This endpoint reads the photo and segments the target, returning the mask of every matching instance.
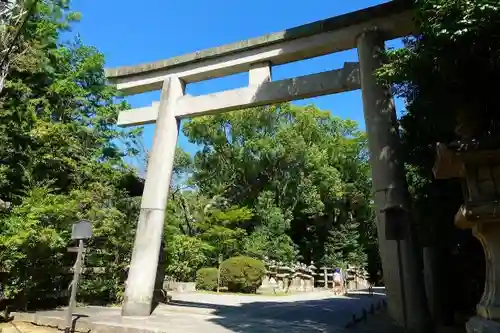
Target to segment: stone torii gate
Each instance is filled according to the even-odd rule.
[[[402,213],[409,208],[407,187],[402,166],[397,159],[398,134],[394,102],[389,89],[377,83],[373,73],[381,64],[379,53],[384,47],[384,41],[408,35],[413,31],[412,17],[407,1],[395,1],[256,38],[152,63],[106,70],[106,77],[124,94],[135,94],[161,89],[161,99],[150,106],[121,112],[118,119],[118,126],[129,126],[156,123],[154,138],[150,156],[131,263],[122,310],[123,316],[148,316],[151,312],[167,199],[180,123],[181,119],[300,99],[361,89],[369,148],[380,251],[391,314],[397,322],[408,327],[411,332],[427,332],[428,316],[422,275],[419,268],[417,251],[411,230]],[[359,63],[347,63],[340,69],[278,81],[271,81],[272,66],[308,59],[357,47]],[[183,94],[186,84],[229,75],[246,71],[250,74],[248,87],[194,97]],[[393,226],[402,225],[398,237],[394,237]]]

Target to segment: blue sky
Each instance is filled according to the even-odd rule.
[[[294,0],[263,0],[243,1],[213,0],[209,1],[197,0],[72,0],[72,9],[82,13],[82,21],[74,26],[73,32],[79,34],[85,44],[95,46],[105,55],[107,68],[149,62],[250,38],[357,10],[388,1],[376,0],[327,1],[321,0],[298,1]],[[345,61],[357,61],[357,55],[355,50],[343,52],[299,62],[273,67],[273,80],[276,80],[341,68]],[[360,91],[344,93],[299,101],[295,104],[304,104],[313,103],[322,109],[329,110],[335,115],[357,121],[364,129],[361,95]],[[247,85],[248,79],[246,72],[228,77],[187,85],[187,93],[197,95],[241,87]],[[159,92],[126,97],[133,107],[150,105],[153,100],[158,100]],[[150,150],[154,129],[154,125],[145,126],[144,141],[145,147]],[[197,147],[189,143],[182,134],[178,144],[191,153],[196,152]],[[388,47],[401,47],[400,41],[387,42]],[[398,111],[402,105],[401,101],[397,101]]]

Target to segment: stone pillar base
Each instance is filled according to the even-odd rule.
[[[146,317],[151,315],[152,304],[148,302],[142,302],[144,303],[130,301],[126,301],[122,304],[122,308],[121,315],[123,316]]]
[[[477,316],[470,318],[468,322],[466,324],[466,332],[469,333],[500,333],[500,322],[495,321],[486,319],[478,316]]]

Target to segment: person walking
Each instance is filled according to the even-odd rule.
[[[333,287],[334,293],[335,295],[339,295],[342,291],[342,284],[343,286],[342,279],[343,281],[339,268],[336,268],[333,274]]]

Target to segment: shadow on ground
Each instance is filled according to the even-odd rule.
[[[317,332],[338,333],[342,332],[357,333],[388,333],[388,330],[345,330],[346,325],[352,320],[353,314],[359,316],[373,304],[381,303],[386,297],[381,293],[376,294],[371,297],[365,293],[358,293],[345,297],[336,297],[327,292],[299,294],[282,297],[276,297],[202,294],[198,293],[173,295],[172,301],[167,304],[160,304],[149,317],[122,317],[120,308],[93,306],[78,307],[73,318],[73,327],[80,332],[96,331],[109,333],[130,332],[171,332],[194,333],[247,333],[284,332],[291,333],[306,332]],[[46,311],[16,313],[17,321],[34,323],[38,325],[65,328],[65,308]]]
[[[364,309],[370,309],[371,303],[375,305],[384,299],[383,295],[375,295],[371,297],[367,295],[353,295],[351,296],[309,300],[277,301],[263,301],[247,302],[237,305],[225,305],[179,300],[173,300],[170,304],[177,307],[186,308],[186,312],[190,312],[190,309],[202,309],[210,311],[213,316],[208,321],[225,328],[224,332],[252,333],[265,332],[353,332],[346,330],[346,326],[352,319],[353,314],[360,315]]]

